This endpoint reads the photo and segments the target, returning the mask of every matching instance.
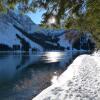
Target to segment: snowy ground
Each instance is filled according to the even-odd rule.
[[[95,53],[91,55],[82,55],[76,58],[73,62],[63,74],[56,80],[54,84],[49,87],[42,92],[36,97],[32,99],[34,100],[100,100],[100,61],[99,63],[100,59],[100,55],[97,53]]]

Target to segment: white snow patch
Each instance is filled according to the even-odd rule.
[[[73,62],[63,74],[59,77],[55,83],[46,89],[42,91],[39,95],[32,99],[35,100],[82,100],[80,99],[85,100],[100,100],[100,56],[95,56],[95,54],[91,55],[82,55],[76,58]]]

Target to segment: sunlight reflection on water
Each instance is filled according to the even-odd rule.
[[[56,81],[59,76],[66,68],[67,57],[69,58],[69,55],[67,54],[71,54],[69,52],[57,51],[48,51],[46,52],[41,52],[31,53],[26,53],[12,52],[5,54],[7,53],[1,53],[0,56],[0,65],[3,65],[1,66],[0,67],[0,100],[7,100],[8,96],[9,98],[9,100],[13,100],[13,98],[20,100],[32,100],[29,98],[32,98],[42,91],[45,87],[46,88],[52,84],[56,82]]]
[[[43,56],[43,60],[48,63],[50,63],[59,62],[62,58],[63,60],[64,52],[61,52],[53,51],[51,52],[45,52],[45,54]]]

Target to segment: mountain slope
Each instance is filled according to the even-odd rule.
[[[21,50],[26,51],[33,50],[37,50],[41,51],[46,50],[66,50],[64,49],[70,50],[72,49],[72,45],[73,45],[73,48],[79,49],[83,49],[83,47],[84,47],[85,50],[94,49],[94,44],[92,41],[91,43],[92,39],[93,38],[89,38],[87,35],[83,36],[85,40],[85,45],[83,40],[81,43],[81,44],[80,43],[81,37],[77,39],[73,39],[81,33],[77,30],[68,30],[60,29],[56,30],[50,29],[44,29],[33,23],[31,19],[28,16],[20,14],[16,14],[13,10],[9,10],[6,14],[1,14],[0,12],[0,51],[5,49],[2,49],[7,47],[12,49],[13,50]],[[67,36],[71,36],[71,39],[69,43],[69,37]],[[76,43],[73,44],[73,40],[75,40]],[[83,46],[82,48],[80,48],[80,44],[81,45],[83,45]]]
[[[12,14],[11,12],[13,11],[9,11],[9,13],[7,14],[0,14],[0,45],[5,45],[9,47],[13,50],[14,45],[15,47],[19,47],[18,50],[22,50],[22,48],[25,48],[24,42],[25,43],[29,44],[31,49],[35,49],[34,48],[38,50],[43,51],[43,48],[41,46],[34,42],[30,40],[27,36],[23,35],[23,33],[22,33],[17,29],[13,26],[15,25],[21,28],[22,29],[24,29],[28,31],[30,30],[29,27],[31,26],[35,26],[30,19],[26,16],[17,15],[14,13]],[[34,28],[30,28],[34,30],[36,27]],[[19,35],[20,39],[18,37]],[[22,42],[23,39],[23,44]],[[1,47],[0,50],[2,49]]]

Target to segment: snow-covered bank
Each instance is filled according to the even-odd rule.
[[[63,74],[59,77],[55,83],[46,89],[41,92],[37,97],[33,98],[33,100],[100,100],[100,64],[99,60],[100,62],[100,57],[98,53],[95,53],[91,55],[82,55],[76,58],[73,62]]]

